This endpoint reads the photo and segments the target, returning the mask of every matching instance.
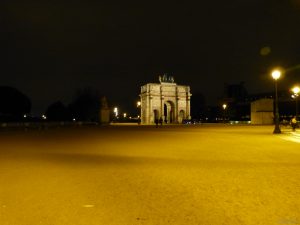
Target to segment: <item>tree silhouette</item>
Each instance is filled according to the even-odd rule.
[[[56,101],[58,102],[55,102],[48,107],[45,114],[46,114],[48,120],[53,121],[70,121],[71,119],[71,115],[68,108],[60,101]]]
[[[101,99],[100,94],[96,91],[93,90],[89,88],[88,88],[81,90],[77,91],[74,101],[68,106],[73,117],[80,121],[90,121],[94,122],[99,120],[100,101]]]
[[[8,120],[18,120],[22,118],[24,114],[26,114],[30,113],[31,107],[31,102],[29,98],[24,94],[16,89],[12,87],[6,86],[0,86],[0,116]]]
[[[206,107],[206,103],[205,96],[201,93],[197,92],[199,93],[194,93],[192,97],[191,98],[191,112],[192,118],[197,119],[203,119],[206,115],[207,108]]]

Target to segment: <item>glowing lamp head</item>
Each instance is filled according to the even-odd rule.
[[[296,86],[292,88],[293,93],[296,95],[298,95],[299,91],[300,93],[300,88],[297,86]]]
[[[275,70],[271,72],[273,73],[271,74],[274,80],[278,80],[279,79],[281,75],[281,71],[279,70]]]
[[[115,116],[118,116],[118,108],[116,106],[114,109]]]
[[[228,105],[224,104],[222,106],[224,110],[228,107],[226,106]]]

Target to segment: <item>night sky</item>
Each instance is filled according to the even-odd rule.
[[[220,0],[175,3],[166,1],[157,3],[141,1],[132,3],[125,1],[35,1],[31,0],[23,1],[5,0],[0,3],[1,52],[0,86],[7,85],[15,87],[31,98],[33,106],[32,111],[35,114],[44,112],[49,104],[61,99],[66,105],[70,102],[76,90],[88,87],[95,89],[107,97],[111,106],[120,105],[123,111],[130,110],[136,106],[141,85],[151,82],[158,82],[158,76],[167,73],[173,76],[178,84],[190,85],[192,94],[203,93],[208,104],[216,104],[223,93],[224,83],[234,84],[244,81],[249,94],[273,90],[273,83],[268,72],[275,66],[281,66],[285,68],[296,68],[300,61],[300,0]],[[287,88],[300,80],[300,69],[291,69],[280,82],[280,88]]]

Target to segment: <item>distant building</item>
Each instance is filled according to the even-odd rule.
[[[248,93],[244,85],[244,82],[240,82],[239,84],[225,84],[224,91],[224,97],[227,101],[228,102],[244,102],[248,95]]]
[[[264,98],[252,102],[251,105],[251,124],[256,124],[262,125],[273,124],[274,119],[273,108],[274,108],[273,103],[274,102],[273,99]]]
[[[181,123],[185,119],[191,119],[190,110],[190,101],[191,95],[189,86],[178,85],[174,82],[174,78],[165,74],[165,75],[159,77],[160,83],[149,83],[141,87],[141,92],[140,96],[141,100],[141,120],[142,124],[151,124],[155,123],[155,120],[159,120],[161,118],[166,123]]]
[[[220,105],[225,104],[227,105],[226,112],[226,117],[228,120],[249,121],[250,119],[250,103],[248,100],[248,93],[244,85],[244,82],[241,82],[237,84],[225,84],[224,89],[224,93],[223,98],[221,103],[220,101]],[[224,112],[221,113],[220,117],[223,113],[224,116]]]
[[[240,82],[239,84],[226,84],[224,90],[224,94],[222,100],[219,104],[227,103],[227,115],[229,120],[250,120],[251,116],[251,123],[256,124],[272,124],[274,116],[274,91],[262,93],[253,94],[249,94],[244,86],[244,82]],[[295,100],[291,98],[291,92],[288,90],[278,90],[278,99],[280,120],[289,120],[295,113]]]

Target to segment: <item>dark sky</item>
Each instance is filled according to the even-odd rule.
[[[237,83],[244,81],[249,93],[254,93],[273,90],[273,83],[268,73],[273,66],[294,67],[300,63],[300,0],[220,0],[175,3],[169,2],[140,1],[133,3],[126,1],[42,1],[23,1],[5,0],[0,3],[1,52],[0,85],[10,85],[20,90],[32,99],[34,113],[43,112],[50,103],[60,100],[68,104],[77,89],[88,87],[97,89],[106,96],[111,104],[122,106],[124,111],[135,107],[141,85],[151,82],[158,82],[158,76],[165,73],[175,76],[175,83],[190,85],[192,93],[203,93],[209,104],[217,104],[218,97],[222,96],[224,83]],[[291,70],[281,82],[281,87],[287,87],[300,77],[300,70]]]

